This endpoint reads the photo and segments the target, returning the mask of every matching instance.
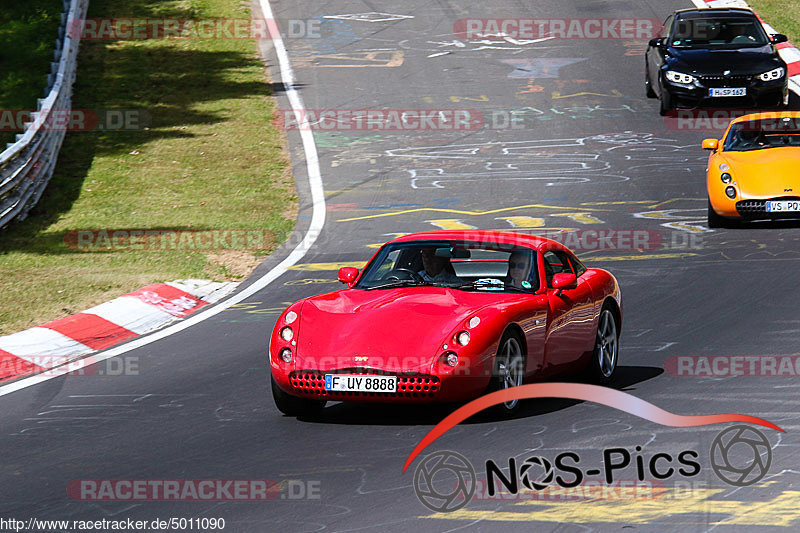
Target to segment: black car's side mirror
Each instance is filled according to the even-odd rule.
[[[662,46],[662,40],[659,38],[654,38],[649,41],[649,47],[658,48]]]
[[[788,41],[788,37],[786,35],[782,34],[775,34],[771,36],[771,42],[774,44],[778,44],[783,43]]]

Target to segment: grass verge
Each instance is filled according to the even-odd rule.
[[[278,243],[284,240],[293,228],[297,201],[282,134],[271,123],[275,106],[254,41],[229,39],[155,39],[132,41],[82,41],[72,108],[96,110],[131,110],[138,114],[139,129],[68,132],[52,182],[28,219],[0,233],[0,334],[7,334],[87,308],[150,283],[182,278],[241,279]],[[136,250],[129,247],[106,247],[98,240],[98,251],[89,252],[67,245],[75,231],[100,229],[179,230],[257,230],[267,235],[255,249],[226,243],[212,250],[186,242],[174,249]],[[88,17],[201,19],[250,17],[245,4],[235,0],[92,0]]]
[[[800,3],[796,2],[788,2],[785,0],[748,0],[748,5],[768,23],[774,27],[778,32],[786,34],[791,42],[796,46],[800,46]]]

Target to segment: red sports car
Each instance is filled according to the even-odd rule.
[[[438,231],[401,236],[381,246],[361,272],[351,266],[339,269],[339,278],[348,288],[298,301],[281,314],[270,338],[271,389],[278,409],[289,416],[311,415],[330,401],[411,402],[452,402],[472,399],[484,393],[567,372],[586,370],[600,383],[610,380],[617,365],[622,312],[621,292],[614,276],[605,270],[585,267],[569,250],[557,242],[541,237],[494,231]],[[517,400],[497,406],[498,414],[508,414],[517,407]]]

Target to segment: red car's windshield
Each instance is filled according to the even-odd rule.
[[[535,252],[528,248],[496,243],[455,243],[440,241],[415,241],[389,244],[384,247],[367,267],[355,288],[376,289],[407,285],[427,285],[442,286],[466,290],[505,291],[535,291],[539,286]]]

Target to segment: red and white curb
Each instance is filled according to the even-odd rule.
[[[782,59],[787,63],[789,80],[789,89],[796,94],[800,95],[800,50],[791,43],[787,42],[776,45]],[[728,7],[752,9],[744,0],[692,0],[696,7]],[[766,31],[770,34],[780,33],[756,14],[761,21]]]
[[[312,217],[301,241],[281,261],[265,274],[256,279],[245,288],[216,305],[170,325],[144,337],[134,339],[122,345],[108,349],[96,355],[77,359],[71,366],[76,371],[95,363],[113,358],[148,345],[194,326],[255,295],[271,284],[305,256],[314,244],[325,227],[326,209],[324,185],[317,151],[311,127],[299,129],[303,148],[307,178],[312,208]],[[280,77],[285,89],[284,93],[289,102],[289,107],[295,110],[296,117],[299,123],[308,123],[304,118],[305,106],[296,85],[296,80],[289,59],[288,53],[277,27],[271,33],[273,38],[265,44],[273,47],[280,72]],[[0,397],[40,384],[57,376],[44,372],[0,385]],[[275,18],[269,0],[258,0],[263,19],[275,22]]]
[[[180,280],[172,282],[153,284],[96,306],[76,314],[13,334],[0,337],[0,381],[7,380],[57,367],[66,363],[150,332],[189,315],[217,301],[231,293],[239,284],[231,282],[211,282],[203,280]]]

